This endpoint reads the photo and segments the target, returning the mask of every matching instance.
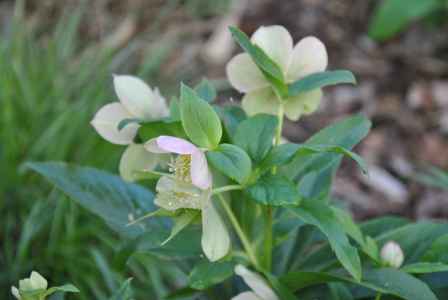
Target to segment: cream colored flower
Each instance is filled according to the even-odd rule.
[[[202,220],[202,235],[201,242],[202,248],[207,258],[211,261],[219,260],[229,252],[231,243],[229,234],[222,219],[213,204],[211,196],[212,180],[212,176],[209,170],[207,160],[203,151],[191,143],[183,139],[170,136],[160,136],[145,143],[145,149],[153,154],[176,154],[177,156],[171,164],[170,171],[174,174],[171,176],[162,176],[158,181],[156,187],[157,194],[154,203],[160,207],[172,211],[180,209],[194,209],[201,210]]]
[[[275,25],[273,26],[261,27],[251,36],[251,41],[262,49],[273,61],[277,63],[281,70],[287,83],[291,83],[313,73],[324,71],[328,63],[328,58],[325,46],[320,40],[314,37],[306,37],[301,40],[293,47],[293,41],[289,32],[283,26]],[[227,65],[227,76],[232,86],[239,91],[245,94],[242,100],[242,107],[250,116],[259,113],[277,114],[279,101],[273,89],[268,81],[247,53],[242,53],[234,57]],[[295,96],[285,99],[285,115],[292,120],[298,120],[300,116],[312,113],[318,108],[322,94],[321,88],[308,92],[299,94]]]
[[[263,277],[256,273],[251,271],[242,265],[237,265],[235,268],[235,273],[243,278],[244,282],[252,289],[252,291],[244,292],[232,298],[232,300],[279,300],[278,296],[274,292],[268,284]]]
[[[137,119],[143,121],[151,121],[163,118],[169,116],[169,110],[166,101],[160,94],[157,88],[153,90],[139,78],[127,75],[114,75],[114,85],[115,91],[120,101],[107,104],[100,109],[96,114],[91,123],[100,136],[106,140],[114,144],[125,145],[129,145],[122,156],[119,169],[121,175],[125,180],[134,181],[134,171],[146,169],[153,169],[157,164],[157,159],[145,152],[143,146],[134,144],[133,141],[140,126],[136,123],[130,123],[120,130],[118,126],[122,120],[129,119]]]
[[[16,299],[22,299],[22,294],[36,293],[36,295],[44,294],[48,287],[48,283],[46,279],[37,272],[33,270],[29,278],[23,279],[19,281],[19,289],[14,286],[11,288],[11,292]]]

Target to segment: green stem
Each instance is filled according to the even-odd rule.
[[[222,194],[217,194],[221,204],[226,212],[230,221],[242,243],[243,246],[251,262],[256,268],[260,270],[260,266],[256,257],[255,252],[249,240],[242,229],[236,217],[233,213],[232,210],[227,202],[224,198]]]
[[[226,186],[221,187],[214,189],[213,188],[212,194],[214,195],[229,191],[236,190],[241,190],[243,187],[240,185],[228,185]]]
[[[265,228],[264,235],[265,233],[264,246],[264,266],[266,270],[271,271],[272,265],[273,236],[273,209],[270,205],[266,209],[266,219]],[[278,118],[278,125],[274,142],[276,146],[280,144],[282,133],[284,114],[284,105],[282,101],[281,97],[279,97],[279,107],[277,116]],[[274,175],[277,171],[277,168],[273,167],[272,172]]]
[[[280,98],[279,101],[279,107],[277,116],[278,120],[278,125],[276,134],[275,139],[275,145],[279,145],[280,143],[282,133],[284,116],[284,105],[282,100]]]
[[[375,300],[381,300],[382,294],[380,293],[378,293],[375,298]]]
[[[273,210],[271,206],[266,207],[266,217],[265,232],[264,251],[265,255],[264,260],[266,270],[271,271],[272,265],[272,259],[273,237]]]

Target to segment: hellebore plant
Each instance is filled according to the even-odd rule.
[[[12,294],[16,299],[23,300],[45,300],[49,296],[57,292],[64,293],[78,293],[79,291],[77,288],[70,284],[63,285],[63,286],[48,288],[48,283],[46,279],[41,275],[37,272],[33,271],[29,278],[23,279],[19,281],[19,288],[14,286],[10,289]]]
[[[367,135],[371,125],[363,116],[349,117],[326,127],[302,143],[292,143],[282,139],[284,117],[294,121],[317,110],[325,87],[337,84],[356,84],[353,74],[346,70],[326,71],[328,60],[325,45],[315,37],[305,37],[294,46],[291,36],[283,26],[260,27],[250,38],[236,28],[230,28],[233,37],[245,52],[233,58],[226,67],[230,84],[243,94],[242,109],[237,106],[218,106],[213,104],[218,92],[206,78],[193,88],[181,83],[179,95],[174,95],[168,106],[157,90],[149,87],[140,79],[126,75],[114,76],[114,86],[120,102],[108,104],[99,110],[92,121],[93,127],[103,138],[113,143],[128,146],[121,159],[119,169],[122,178],[94,169],[58,163],[29,163],[29,167],[44,176],[75,201],[101,218],[123,238],[127,254],[137,253],[163,259],[184,259],[179,265],[179,274],[184,274],[186,266],[192,270],[188,276],[167,287],[171,292],[166,299],[290,300],[295,299],[380,299],[384,295],[387,299],[434,300],[448,289],[446,251],[448,247],[448,224],[431,222],[412,223],[406,219],[387,217],[357,224],[331,194],[331,184],[343,157],[351,158],[367,174],[366,165],[361,157],[350,150]]]

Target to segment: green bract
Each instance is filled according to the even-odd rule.
[[[180,112],[183,127],[187,135],[193,143],[201,147],[212,149],[216,148],[221,139],[222,133],[222,129],[220,120],[218,116],[211,106],[204,100],[199,97],[196,92],[185,85],[182,85],[181,89]]]
[[[368,165],[352,150],[369,132],[372,123],[363,116],[352,116],[328,125],[306,140],[293,143],[282,138],[284,116],[294,121],[317,110],[323,87],[343,83],[356,84],[355,76],[349,71],[326,71],[327,55],[325,47],[316,37],[306,37],[293,47],[292,38],[282,25],[259,28],[250,39],[238,29],[231,28],[232,35],[246,53],[237,56],[226,66],[230,83],[243,94],[242,107],[210,105],[219,96],[210,81],[204,79],[193,89],[182,83],[179,95],[173,95],[168,107],[156,88],[152,89],[134,76],[115,77],[115,86],[120,102],[108,104],[98,112],[92,123],[100,135],[113,143],[129,145],[120,162],[120,177],[92,168],[54,162],[28,163],[27,167],[42,175],[79,205],[101,218],[123,241],[117,257],[119,266],[131,266],[134,258],[156,264],[160,258],[182,280],[166,278],[168,271],[153,276],[160,282],[170,282],[169,289],[179,288],[164,299],[179,299],[196,297],[241,300],[345,299],[381,299],[434,300],[448,291],[448,223],[428,221],[413,223],[406,219],[390,217],[357,223],[338,201],[332,198],[331,186],[341,161],[345,157],[356,163],[364,174],[368,174]],[[11,291],[22,299],[38,300],[55,291],[76,291],[72,286],[47,289],[46,281],[35,274]],[[433,168],[429,174],[419,175],[420,180],[438,187],[447,188],[448,175]],[[132,299],[129,278],[115,293],[112,299]]]

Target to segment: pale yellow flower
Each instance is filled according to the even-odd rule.
[[[143,81],[137,77],[126,75],[114,75],[114,88],[120,102],[113,102],[105,105],[97,112],[91,123],[100,136],[111,143],[121,145],[129,145],[121,157],[119,169],[121,177],[128,181],[133,181],[135,171],[153,169],[156,167],[160,159],[156,156],[148,154],[144,149],[143,145],[133,143],[135,137],[140,126],[136,123],[130,123],[120,130],[118,127],[120,122],[126,119],[137,119],[143,121],[152,121],[164,118],[169,115],[169,110],[166,101],[160,94],[157,88],[152,89]]]
[[[252,35],[251,40],[254,44],[258,46],[280,67],[287,83],[291,83],[313,73],[325,71],[328,63],[328,58],[325,46],[320,40],[311,36],[301,39],[294,47],[292,38],[289,32],[283,26],[275,25],[273,26],[261,27]],[[227,76],[232,86],[239,91],[245,94],[242,100],[242,106],[248,115],[253,115],[259,113],[277,114],[279,104],[279,100],[269,82],[247,53],[243,53],[235,56],[227,65]],[[322,94],[321,89],[317,89],[285,99],[285,113],[286,117],[294,121],[299,119],[301,115],[309,114],[313,112],[318,108]]]

